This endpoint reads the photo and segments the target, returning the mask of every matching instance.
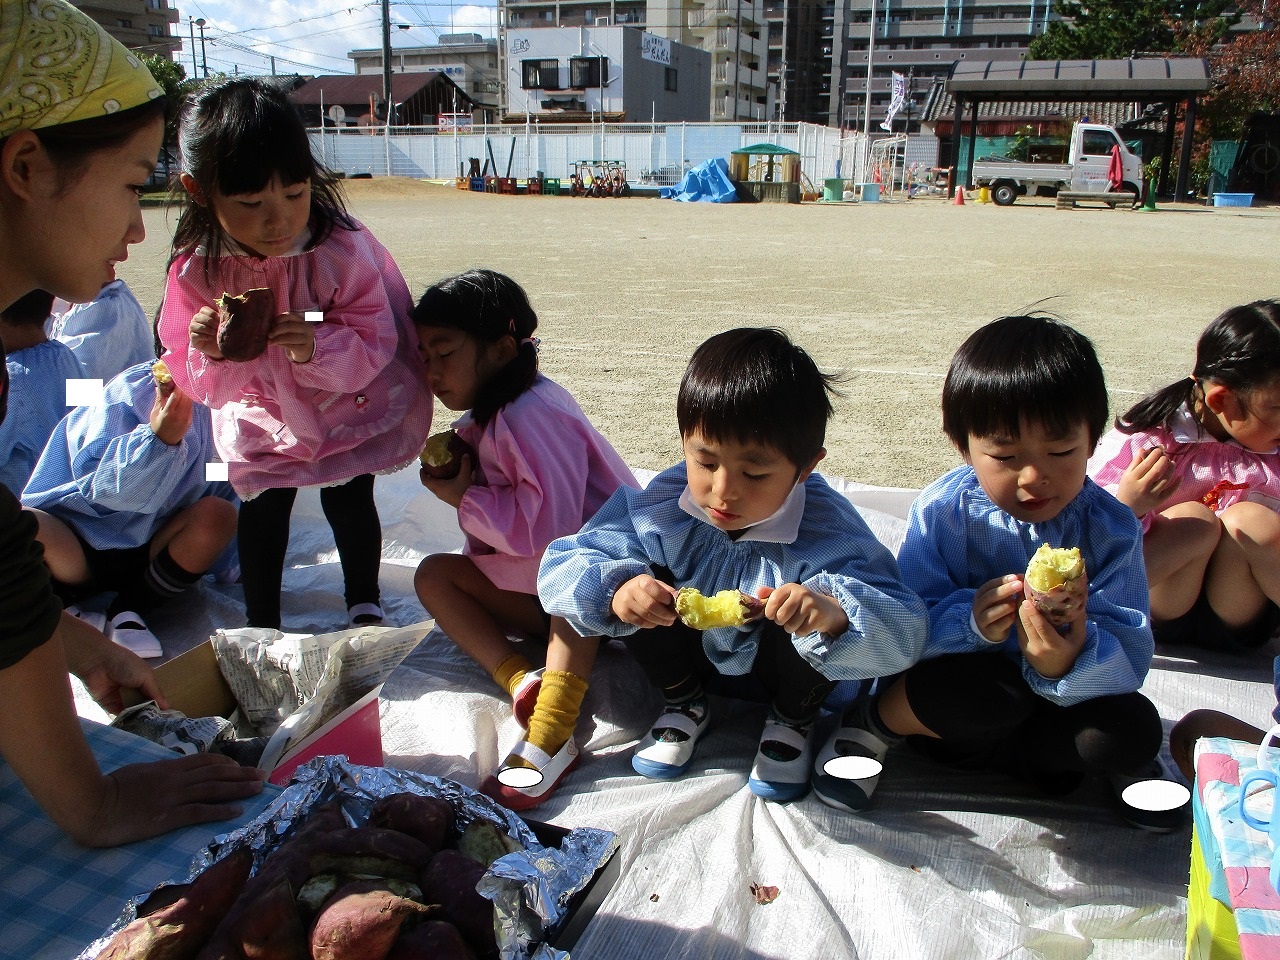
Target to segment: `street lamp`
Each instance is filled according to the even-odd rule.
[[[205,44],[205,30],[206,20],[201,17],[194,21],[195,25],[199,27],[200,31],[200,37],[201,55],[204,79],[208,79],[207,54]],[[193,70],[194,68],[194,48],[193,50]]]

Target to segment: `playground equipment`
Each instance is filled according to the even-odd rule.
[[[801,202],[801,184],[800,155],[795,151],[773,144],[761,143],[733,150],[730,155],[729,176],[739,189],[740,195],[744,192],[759,201],[797,203]]]
[[[573,172],[570,179],[570,193],[574,196],[609,197],[629,197],[632,192],[629,184],[624,160],[594,159],[573,162]]]

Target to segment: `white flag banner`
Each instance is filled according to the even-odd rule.
[[[891,131],[893,119],[903,106],[906,98],[906,77],[902,74],[895,71],[891,75],[892,80],[891,93],[891,101],[884,120],[880,126],[886,131]]]

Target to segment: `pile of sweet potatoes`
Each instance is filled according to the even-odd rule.
[[[335,801],[318,807],[249,877],[253,857],[245,850],[234,852],[212,865],[189,884],[162,888],[140,906],[138,918],[119,931],[99,955],[98,960],[369,960],[485,960],[497,956],[493,904],[474,889],[493,860],[521,846],[489,823],[477,821],[459,834],[455,828],[453,808],[444,800],[401,792],[376,800],[364,827],[348,828]]]

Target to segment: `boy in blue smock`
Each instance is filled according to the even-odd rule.
[[[930,630],[922,660],[886,686],[881,695],[854,703],[834,737],[832,757],[821,757],[814,793],[831,806],[854,811],[867,806],[887,750],[905,738],[933,759],[971,769],[998,769],[1025,777],[1053,796],[1069,792],[1089,774],[1111,775],[1118,790],[1138,779],[1158,779],[1162,726],[1156,707],[1139,692],[1154,653],[1140,527],[1132,511],[1086,477],[1086,463],[1107,423],[1108,400],[1103,374],[1090,340],[1061,322],[1040,315],[996,319],[970,336],[954,356],[942,391],[943,428],[966,462],[924,489],[912,506],[898,559],[904,581],[922,597],[929,608]],[[1027,596],[1023,575],[1039,546],[1080,549],[1088,595],[1062,627],[1055,627]],[[870,775],[844,778],[827,774],[824,763],[834,757],[871,759]],[[1121,812],[1136,825],[1161,830],[1177,818],[1158,816],[1146,822],[1142,811],[1121,805]]]
[[[142,657],[161,657],[163,649],[143,618],[153,607],[185,591],[216,563],[236,534],[238,500],[228,483],[206,480],[206,464],[217,461],[209,411],[169,384],[157,384],[150,362],[128,368],[105,387],[102,403],[77,407],[56,428],[23,493],[22,505],[37,515],[46,564],[60,593],[75,596],[114,590],[104,633]]]
[[[635,752],[632,766],[644,776],[666,780],[684,775],[710,720],[708,692],[767,699],[771,706],[751,771],[749,789],[766,800],[789,801],[808,793],[813,754],[811,728],[823,702],[838,681],[890,675],[914,663],[925,640],[926,617],[922,601],[902,585],[893,556],[874,536],[847,498],[834,491],[814,469],[823,456],[832,385],[803,350],[773,329],[735,329],[710,338],[695,351],[680,385],[676,412],[686,460],[660,474],[643,490],[620,488],[578,534],[551,542],[539,569],[539,596],[548,614],[564,617],[581,635],[621,637],[666,704]],[[734,589],[764,601],[761,617],[739,625],[696,630],[677,619],[674,599],[685,586],[707,595]]]
[[[56,425],[66,413],[66,380],[87,377],[82,366],[65,345],[47,338],[43,329],[54,299],[51,293],[36,290],[20,298],[0,314],[0,339],[8,352],[6,365],[10,383],[9,414],[0,426],[0,481],[15,497],[19,496]]]

